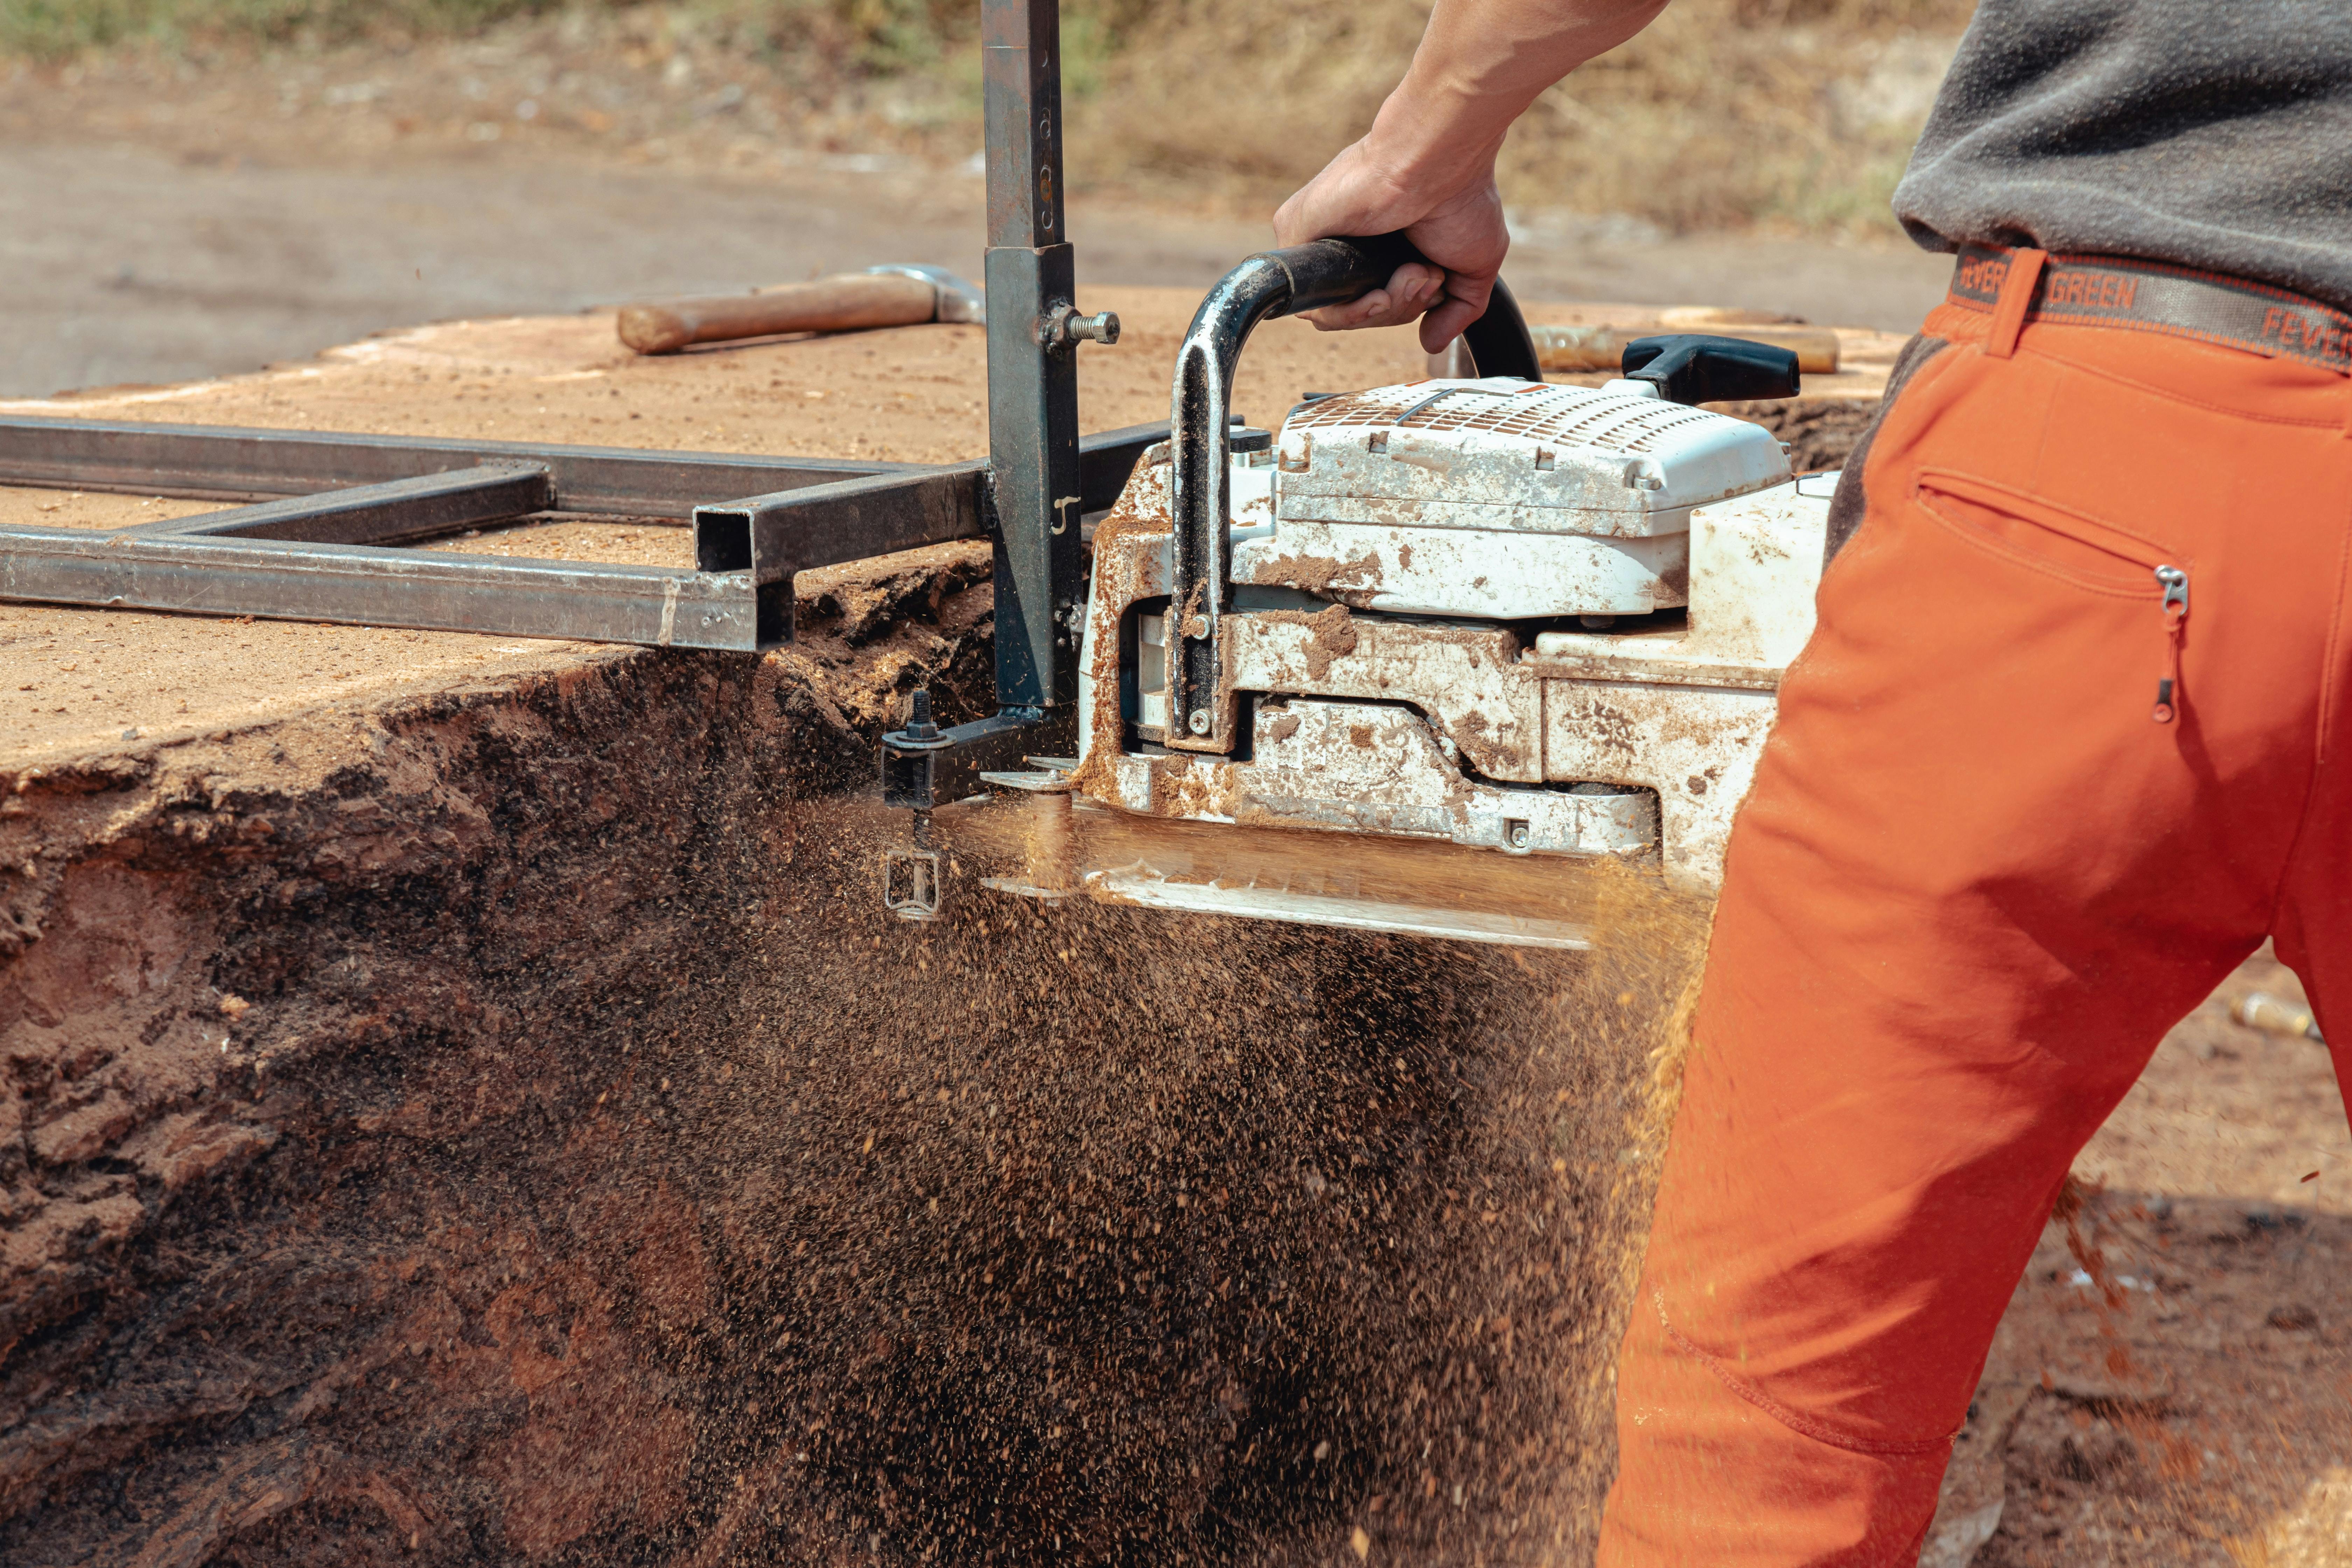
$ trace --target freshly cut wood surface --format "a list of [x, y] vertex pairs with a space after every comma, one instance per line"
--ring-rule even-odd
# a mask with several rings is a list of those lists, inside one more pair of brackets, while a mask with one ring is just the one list
[[[636, 355], [616, 342], [612, 311], [585, 314], [435, 323], [330, 350], [319, 358], [216, 381], [0, 404], [8, 414], [926, 462], [965, 460], [987, 452], [984, 328], [936, 322], [896, 330], [699, 346], [669, 355]], [[421, 681], [509, 679], [594, 657], [584, 645], [298, 623], [233, 624], [221, 619], [0, 603], [0, 658], [29, 672], [0, 686], [0, 763], [104, 753], [140, 740], [200, 733]], [[1254, 332], [1235, 383], [1236, 407], [1258, 425], [1277, 424], [1300, 395], [1421, 379], [1425, 363], [1412, 328], [1329, 333], [1286, 318]], [[1093, 431], [1168, 417], [1171, 365], [1200, 294], [1190, 289], [1080, 288], [1078, 308], [1118, 311], [1125, 328], [1119, 345], [1080, 352], [1082, 425]], [[655, 519], [616, 523], [518, 524], [437, 546], [512, 557], [646, 561], [688, 551], [690, 535]], [[0, 521], [42, 527], [111, 527], [209, 510], [216, 503], [0, 487]], [[1844, 373], [1807, 379], [1805, 407], [1874, 399], [1899, 338], [1849, 331]], [[1535, 321], [1654, 331], [1658, 313], [1619, 303], [1529, 303]]]

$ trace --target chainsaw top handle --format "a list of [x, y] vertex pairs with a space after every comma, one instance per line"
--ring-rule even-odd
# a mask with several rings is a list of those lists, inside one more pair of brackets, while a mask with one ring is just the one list
[[[1286, 300], [1260, 319], [1296, 314], [1349, 302], [1387, 285], [1399, 267], [1426, 259], [1401, 232], [1362, 238], [1327, 238], [1251, 257], [1225, 280], [1229, 284], [1263, 262], [1281, 270], [1287, 283]], [[1480, 375], [1542, 380], [1531, 337], [1510, 289], [1497, 278], [1486, 312], [1461, 334]]]
[[[1326, 238], [1249, 257], [1212, 289], [1196, 312], [1178, 353], [1171, 399], [1173, 547], [1167, 743], [1172, 748], [1223, 752], [1233, 749], [1232, 714], [1218, 710], [1218, 628], [1229, 593], [1227, 579], [1231, 389], [1241, 350], [1256, 325], [1266, 320], [1347, 303], [1387, 284], [1400, 266], [1425, 259], [1401, 232], [1369, 237]], [[1542, 380], [1532, 340], [1512, 293], [1496, 279], [1485, 314], [1462, 334], [1478, 375]]]

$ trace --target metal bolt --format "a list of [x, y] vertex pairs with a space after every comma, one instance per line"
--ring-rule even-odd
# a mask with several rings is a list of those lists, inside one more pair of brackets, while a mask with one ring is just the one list
[[931, 702], [927, 688], [919, 687], [912, 692], [909, 716], [905, 731], [909, 737], [919, 740], [930, 740], [938, 737], [940, 730], [933, 719]]
[[1194, 735], [1205, 735], [1210, 728], [1210, 715], [1204, 710], [1195, 710], [1189, 716], [1188, 728]]
[[1527, 847], [1529, 839], [1529, 826], [1526, 821], [1512, 820], [1507, 823], [1507, 838], [1509, 846], [1514, 848], [1523, 848]]
[[1085, 316], [1073, 311], [1061, 317], [1059, 336], [1066, 342], [1087, 340], [1108, 345], [1117, 343], [1120, 333], [1120, 322], [1116, 313], [1106, 311]]

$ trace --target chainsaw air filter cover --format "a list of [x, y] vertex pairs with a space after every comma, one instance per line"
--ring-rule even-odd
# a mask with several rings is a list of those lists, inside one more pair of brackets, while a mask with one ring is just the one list
[[1641, 613], [1686, 603], [1690, 510], [1785, 482], [1790, 473], [1780, 442], [1761, 426], [1698, 408], [1616, 391], [1499, 379], [1422, 381], [1323, 399], [1301, 406], [1285, 425], [1278, 447], [1271, 532], [1237, 532], [1232, 566], [1234, 582], [1288, 586], [1361, 608], [1493, 619]]

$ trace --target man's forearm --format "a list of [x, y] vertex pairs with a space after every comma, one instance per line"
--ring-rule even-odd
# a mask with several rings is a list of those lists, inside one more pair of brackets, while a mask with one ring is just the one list
[[1472, 177], [1489, 165], [1510, 124], [1547, 89], [1582, 63], [1630, 38], [1664, 9], [1666, 0], [1438, 0], [1406, 76], [1383, 105], [1364, 142], [1365, 152], [1397, 183], [1425, 188]]
[[1537, 96], [1579, 65], [1634, 35], [1663, 9], [1667, 0], [1438, 0], [1406, 78], [1384, 102], [1369, 134], [1340, 152], [1316, 178], [1288, 199], [1274, 216], [1277, 243], [1287, 247], [1327, 236], [1374, 235], [1402, 229], [1427, 259], [1402, 266], [1387, 285], [1349, 304], [1316, 310], [1308, 318], [1323, 330], [1397, 324], [1421, 316], [1423, 345], [1433, 353], [1482, 314], [1509, 243], [1493, 165], [1506, 132]]

